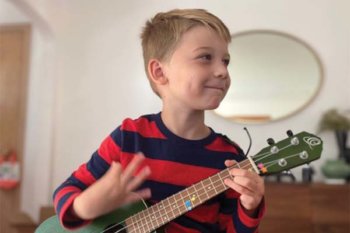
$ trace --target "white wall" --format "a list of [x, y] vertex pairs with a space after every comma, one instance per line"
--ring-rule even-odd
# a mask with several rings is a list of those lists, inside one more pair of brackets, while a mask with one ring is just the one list
[[[29, 100], [45, 102], [31, 107], [29, 111], [27, 142], [40, 130], [40, 138], [48, 137], [35, 147], [26, 151], [26, 161], [36, 161], [26, 163], [26, 175], [32, 178], [24, 180], [22, 204], [24, 209], [37, 219], [37, 211], [39, 204], [50, 203], [52, 190], [58, 185], [81, 163], [87, 160], [105, 136], [111, 132], [125, 117], [132, 117], [160, 110], [160, 102], [151, 91], [144, 75], [139, 35], [144, 22], [156, 12], [187, 7], [205, 8], [217, 15], [227, 24], [232, 33], [255, 29], [266, 29], [277, 30], [291, 34], [305, 41], [315, 49], [324, 65], [324, 80], [319, 95], [309, 106], [297, 114], [282, 120], [262, 125], [250, 125], [249, 129], [253, 139], [253, 153], [266, 146], [265, 139], [272, 136], [277, 140], [284, 138], [286, 129], [291, 129], [297, 132], [302, 130], [315, 132], [320, 115], [330, 107], [349, 108], [350, 66], [349, 28], [346, 23], [350, 21], [350, 3], [346, 0], [320, 0], [316, 1], [290, 0], [233, 0], [213, 1], [175, 0], [163, 1], [159, 0], [139, 1], [135, 0], [123, 1], [104, 0], [96, 1], [77, 0], [73, 1], [51, 0], [23, 0], [21, 1], [7, 1], [14, 4], [22, 14], [41, 22], [45, 22], [46, 28], [50, 33], [42, 43], [50, 46], [35, 47], [32, 52], [46, 50], [50, 50], [35, 61], [42, 61], [41, 66], [33, 64], [31, 75], [32, 83], [30, 89], [44, 91], [44, 100], [34, 91], [30, 92]], [[207, 121], [213, 128], [226, 134], [241, 145], [245, 149], [249, 143], [242, 125], [222, 119], [212, 113], [207, 113]], [[317, 168], [315, 178], [318, 182], [323, 179], [318, 167], [328, 158], [335, 158], [337, 154], [333, 134], [323, 132], [324, 150], [322, 158], [312, 164]], [[34, 112], [44, 121], [44, 125], [38, 124]], [[48, 83], [43, 90], [39, 79], [45, 79]], [[295, 174], [300, 178], [300, 169], [295, 169]]]
[[47, 204], [51, 193], [51, 183], [52, 177], [50, 173], [52, 165], [51, 161], [53, 156], [52, 150], [53, 134], [53, 112], [55, 104], [54, 99], [55, 95], [54, 86], [55, 79], [54, 70], [55, 65], [54, 58], [54, 41], [50, 27], [32, 8], [22, 1], [12, 1], [0, 0], [0, 25], [17, 24], [31, 24], [31, 39], [29, 65], [29, 73], [26, 126], [24, 151], [21, 188], [21, 204], [22, 210], [29, 213], [36, 221], [39, 216], [39, 206]]

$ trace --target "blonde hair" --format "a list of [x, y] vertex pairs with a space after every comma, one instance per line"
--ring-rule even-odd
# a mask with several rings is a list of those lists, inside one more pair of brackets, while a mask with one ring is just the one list
[[170, 11], [156, 14], [152, 19], [148, 20], [141, 34], [144, 63], [145, 69], [153, 91], [159, 96], [159, 95], [154, 84], [151, 80], [148, 73], [148, 64], [151, 59], [156, 59], [160, 61], [165, 61], [170, 58], [174, 51], [183, 34], [195, 26], [204, 26], [216, 32], [223, 39], [228, 43], [231, 41], [231, 36], [229, 30], [219, 18], [203, 9], [175, 9]]

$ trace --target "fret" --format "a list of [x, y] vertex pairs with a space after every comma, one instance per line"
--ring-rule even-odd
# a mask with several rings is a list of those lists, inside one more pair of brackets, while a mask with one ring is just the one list
[[221, 181], [222, 187], [219, 186], [219, 192], [221, 192], [227, 189], [227, 187], [224, 182], [224, 178], [220, 175], [224, 174], [221, 172], [215, 175], [218, 179], [219, 180]]
[[[216, 189], [218, 188], [217, 179], [216, 180], [217, 176], [218, 175], [214, 175], [214, 176], [209, 177], [209, 179], [212, 185], [214, 190], [215, 190], [215, 192], [213, 196], [217, 194], [218, 193], [220, 192]], [[214, 178], [214, 182], [213, 180]]]
[[158, 220], [159, 218], [159, 223], [164, 224], [162, 223], [167, 223], [168, 218], [167, 215], [165, 207], [166, 207], [164, 200], [162, 201], [160, 201], [158, 207], [159, 205], [159, 216]]
[[156, 226], [161, 226], [160, 220], [161, 214], [161, 209], [159, 208], [160, 204], [160, 202], [156, 204], [155, 203], [152, 207], [151, 205], [151, 209], [153, 206], [153, 216], [152, 218], [155, 226], [158, 227]]
[[164, 201], [164, 208], [166, 217], [163, 216], [163, 220], [165, 221], [169, 219], [172, 219], [173, 216], [170, 214], [172, 214], [171, 207], [171, 203], [170, 203], [168, 198], [167, 197]]
[[198, 182], [197, 184], [193, 185], [194, 191], [196, 194], [196, 196], [198, 199], [197, 198], [198, 202], [196, 205], [196, 206], [202, 203], [203, 203], [201, 198], [200, 197], [200, 192], [198, 190], [200, 189], [199, 184]]
[[217, 187], [221, 190], [218, 191], [221, 192], [227, 190], [228, 187], [225, 185], [224, 180], [225, 179], [226, 179], [228, 174], [225, 174], [225, 171], [223, 171], [217, 174], [218, 179], [222, 182], [219, 182], [223, 185], [220, 187], [221, 186]]
[[179, 191], [180, 196], [179, 203], [178, 203], [180, 211], [183, 213], [187, 212], [188, 210], [185, 204], [185, 200], [187, 199], [187, 193], [185, 188], [184, 191], [183, 189], [180, 193]]
[[177, 198], [176, 200], [175, 195], [173, 195], [169, 197], [169, 201], [172, 213], [173, 213], [173, 217], [175, 218], [181, 214], [181, 211], [179, 210]]
[[210, 179], [206, 179], [204, 180], [203, 181], [204, 191], [207, 195], [208, 196], [207, 200], [208, 199], [214, 196], [216, 193], [215, 189]]
[[184, 198], [183, 203], [187, 211], [192, 210], [193, 208], [189, 191], [189, 188], [187, 188], [182, 191], [184, 194]]
[[136, 232], [135, 230], [135, 226], [134, 221], [137, 221], [137, 217], [136, 219], [135, 215], [131, 217], [130, 217], [125, 220], [126, 226], [127, 231], [130, 232]]
[[158, 213], [157, 212], [158, 210], [156, 205], [152, 205], [152, 206], [148, 208], [149, 212], [149, 217], [151, 222], [153, 222], [152, 226], [157, 220]]
[[209, 194], [207, 192], [207, 188], [205, 184], [205, 181], [207, 180], [204, 180], [200, 181], [201, 186], [202, 186], [201, 190], [203, 190], [202, 194], [203, 192], [206, 196], [206, 198], [203, 198], [203, 200], [208, 199], [210, 198]]
[[148, 222], [149, 230], [155, 229], [154, 223], [155, 223], [153, 219], [152, 220], [152, 216], [154, 216], [154, 208], [149, 208], [144, 211], [144, 215], [146, 216], [145, 220]]
[[[146, 225], [147, 227], [146, 223], [147, 225], [147, 220], [146, 222], [144, 216], [145, 218], [145, 211], [141, 211], [143, 212], [140, 212], [140, 220], [141, 224], [140, 224], [142, 228], [142, 231], [146, 232], [147, 228]], [[139, 225], [138, 223], [137, 225]]]
[[162, 216], [164, 223], [168, 222], [173, 218], [170, 216], [171, 212], [171, 208], [168, 198], [163, 201], [164, 215]]

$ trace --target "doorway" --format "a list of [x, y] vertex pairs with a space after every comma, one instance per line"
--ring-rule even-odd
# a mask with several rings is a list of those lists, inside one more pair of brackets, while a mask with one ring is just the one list
[[[0, 152], [13, 151], [17, 156], [20, 167], [20, 172], [23, 165], [23, 153], [25, 129], [26, 109], [27, 96], [28, 76], [29, 45], [30, 41], [30, 26], [26, 24], [24, 25], [0, 25]], [[20, 210], [20, 192], [21, 186], [20, 184], [12, 189], [0, 189], [0, 233], [10, 233], [14, 232], [10, 227], [9, 222]]]

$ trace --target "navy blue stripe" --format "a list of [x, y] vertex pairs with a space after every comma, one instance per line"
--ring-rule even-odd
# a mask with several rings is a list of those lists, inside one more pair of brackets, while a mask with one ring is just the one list
[[186, 216], [181, 216], [174, 220], [176, 223], [185, 227], [197, 230], [202, 233], [223, 233], [226, 231], [220, 231], [219, 225], [217, 224], [213, 224], [205, 223], [193, 220], [193, 219]]
[[82, 190], [84, 190], [88, 187], [86, 185], [72, 175], [69, 178], [56, 189], [53, 195], [53, 199], [55, 199], [55, 197], [59, 191], [66, 187], [70, 187], [74, 186], [77, 187]]
[[[199, 145], [181, 145], [176, 144], [172, 141], [160, 139], [150, 138], [146, 138], [135, 132], [123, 131], [124, 132], [115, 132], [111, 134], [112, 138], [116, 144], [120, 146], [122, 151], [130, 153], [136, 153], [140, 151], [144, 153], [146, 157], [159, 160], [164, 160], [181, 163], [198, 166], [201, 166], [221, 170], [225, 168], [224, 161], [230, 159], [242, 160], [242, 157], [228, 152], [220, 152], [208, 150]], [[122, 138], [115, 137], [116, 135], [120, 135], [122, 133]], [[198, 159], [193, 159], [194, 155], [198, 157]], [[119, 131], [119, 129], [115, 130]]]
[[233, 214], [233, 218], [234, 226], [236, 227], [236, 231], [242, 233], [254, 233], [257, 228], [258, 227], [248, 227], [243, 224], [240, 220], [238, 215], [238, 199], [231, 203], [232, 206], [232, 203], [237, 210], [236, 212], [235, 210]]
[[67, 222], [69, 221], [64, 221], [65, 226], [67, 226], [69, 228], [73, 228], [81, 226], [85, 221], [83, 220], [75, 220], [77, 221]]
[[[151, 189], [152, 196], [151, 199], [156, 202], [163, 200], [168, 197], [174, 194], [179, 192], [185, 188], [187, 188], [183, 186], [179, 186], [166, 183], [157, 182], [157, 181], [146, 180], [138, 189], [149, 188]], [[202, 204], [203, 205], [211, 205], [219, 201], [221, 195], [214, 197]]]
[[97, 152], [94, 152], [90, 160], [89, 160], [87, 164], [87, 168], [93, 176], [95, 179], [99, 179], [100, 177], [104, 175], [110, 166]]
[[69, 198], [70, 196], [74, 194], [74, 192], [69, 192], [63, 196], [59, 201], [56, 208], [56, 213], [57, 211], [58, 216], [60, 216], [60, 213], [63, 206]]
[[237, 200], [236, 199], [232, 199], [226, 198], [223, 194], [223, 196], [220, 200], [220, 208], [219, 212], [223, 214], [230, 215], [234, 212], [234, 209], [232, 203], [233, 203]]

